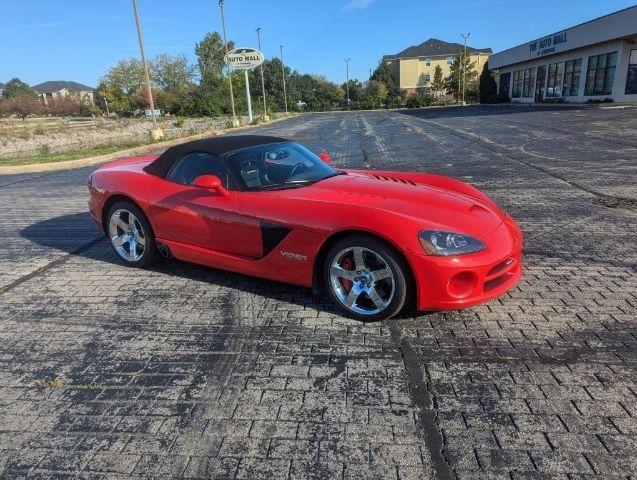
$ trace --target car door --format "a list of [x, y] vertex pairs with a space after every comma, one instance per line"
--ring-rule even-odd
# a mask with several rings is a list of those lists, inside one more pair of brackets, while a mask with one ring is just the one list
[[[202, 152], [194, 152], [186, 155], [175, 164], [165, 179], [157, 178], [149, 185], [148, 195], [150, 212], [158, 238], [221, 253], [251, 258], [259, 258], [262, 253], [261, 243], [253, 241], [259, 229], [258, 222], [240, 214], [237, 205], [237, 194], [224, 161], [216, 156]], [[201, 175], [216, 175], [228, 191], [227, 195], [193, 185], [194, 180]]]

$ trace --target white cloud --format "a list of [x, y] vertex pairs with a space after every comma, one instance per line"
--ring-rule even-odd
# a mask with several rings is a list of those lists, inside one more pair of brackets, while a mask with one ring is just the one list
[[345, 11], [356, 10], [363, 10], [369, 7], [375, 0], [351, 0], [341, 8]]

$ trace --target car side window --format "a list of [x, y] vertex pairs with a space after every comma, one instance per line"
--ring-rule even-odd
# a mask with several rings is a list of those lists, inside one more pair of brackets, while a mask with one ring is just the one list
[[230, 181], [228, 171], [225, 165], [221, 159], [211, 154], [203, 152], [194, 152], [186, 155], [174, 165], [166, 178], [169, 181], [185, 185], [192, 185], [197, 177], [204, 175], [216, 175], [221, 180], [222, 184], [225, 188], [229, 188]]

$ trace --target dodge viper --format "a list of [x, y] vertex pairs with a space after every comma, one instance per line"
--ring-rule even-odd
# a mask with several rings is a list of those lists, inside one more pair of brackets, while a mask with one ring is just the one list
[[451, 310], [475, 305], [502, 295], [516, 284], [522, 271], [521, 258], [522, 234], [514, 221], [486, 195], [470, 185], [448, 177], [431, 174], [332, 168], [328, 153], [315, 154], [298, 143], [272, 136], [243, 135], [208, 138], [173, 146], [160, 155], [123, 159], [104, 165], [89, 175], [90, 213], [107, 237], [116, 253], [127, 265], [143, 267], [169, 256], [185, 261], [307, 287], [326, 294], [355, 319], [377, 320], [394, 316], [410, 301], [419, 310]]

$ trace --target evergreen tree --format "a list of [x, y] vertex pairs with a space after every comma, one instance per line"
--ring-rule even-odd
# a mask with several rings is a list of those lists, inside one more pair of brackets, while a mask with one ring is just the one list
[[480, 103], [486, 103], [488, 99], [492, 96], [497, 94], [497, 85], [490, 70], [489, 71], [488, 62], [485, 62], [483, 70], [480, 76], [479, 85], [479, 99]]
[[435, 69], [432, 83], [432, 87], [436, 94], [436, 96], [444, 89], [445, 85], [442, 69], [440, 65], [436, 65]]

